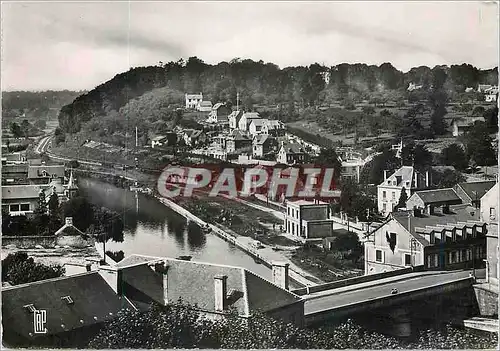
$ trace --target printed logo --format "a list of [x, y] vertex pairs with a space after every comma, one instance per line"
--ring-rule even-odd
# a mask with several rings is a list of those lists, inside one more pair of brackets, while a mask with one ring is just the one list
[[254, 194], [263, 194], [272, 199], [290, 198], [297, 197], [304, 199], [326, 199], [339, 198], [340, 192], [335, 189], [335, 174], [334, 169], [316, 165], [286, 167], [250, 166], [223, 166], [215, 164], [211, 165], [206, 164], [197, 166], [167, 166], [159, 177], [157, 185], [159, 193], [164, 197], [170, 198], [181, 197], [189, 197], [195, 194], [203, 194], [213, 197], [222, 195], [233, 198], [250, 196]]
[[37, 334], [43, 334], [47, 333], [47, 329], [45, 328], [46, 318], [46, 310], [35, 310], [33, 311], [34, 321], [34, 333]]

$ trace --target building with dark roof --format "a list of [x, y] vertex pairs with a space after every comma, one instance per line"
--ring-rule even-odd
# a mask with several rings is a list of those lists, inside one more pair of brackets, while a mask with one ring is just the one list
[[231, 113], [231, 109], [224, 103], [216, 103], [212, 108], [210, 113], [207, 119], [207, 122], [212, 123], [224, 124], [228, 124], [229, 122], [228, 117]]
[[462, 199], [462, 203], [471, 205], [479, 208], [481, 199], [496, 183], [496, 181], [479, 181], [477, 182], [465, 182], [457, 184], [453, 189], [454, 189], [458, 196]]
[[304, 163], [306, 156], [306, 152], [303, 146], [297, 143], [291, 143], [285, 142], [280, 146], [277, 158], [277, 162], [279, 163], [292, 165], [293, 164]]
[[33, 165], [28, 165], [28, 179], [30, 183], [35, 184], [46, 184], [50, 182], [50, 180], [57, 178], [63, 180], [65, 175], [65, 165], [41, 165], [37, 166]]
[[467, 132], [473, 126], [475, 122], [485, 122], [485, 121], [484, 117], [472, 117], [468, 116], [466, 117], [456, 118], [452, 119], [451, 123], [452, 135], [456, 137], [461, 135]]
[[268, 153], [272, 151], [276, 151], [278, 144], [277, 139], [267, 134], [261, 134], [254, 137], [253, 142], [253, 146], [252, 153], [253, 157], [261, 157]]
[[276, 318], [280, 318], [297, 325], [303, 325], [304, 310], [303, 303], [300, 297], [288, 291], [288, 265], [276, 263], [273, 267], [273, 275], [276, 279], [274, 284], [243, 268], [166, 258], [137, 255], [131, 255], [118, 263], [113, 272], [106, 278], [122, 290], [123, 294], [139, 309], [146, 309], [154, 302], [162, 304], [177, 302], [179, 299], [197, 308], [210, 318], [222, 317], [231, 310], [236, 311], [240, 317], [247, 318], [255, 312], [260, 311]]
[[371, 274], [400, 269], [411, 266], [418, 266], [423, 265], [427, 269], [453, 269], [479, 267], [484, 266], [483, 260], [486, 256], [486, 235], [489, 229], [487, 223], [480, 221], [479, 211], [472, 207], [465, 205], [450, 206], [449, 211], [442, 213], [422, 213], [415, 211], [394, 212], [390, 214], [385, 222], [368, 235], [365, 244], [365, 274]]
[[[101, 276], [95, 271], [66, 277], [46, 280], [25, 284], [2, 288], [2, 320], [4, 345], [11, 347], [45, 346], [50, 347], [85, 347], [87, 341], [104, 322], [114, 319], [119, 310], [134, 308], [125, 297], [118, 296]], [[34, 312], [43, 310], [46, 314], [45, 324], [46, 334], [38, 334], [34, 332]]]
[[443, 189], [437, 189], [418, 191], [413, 194], [406, 202], [406, 209], [417, 210], [429, 214], [434, 214], [435, 208], [441, 208], [441, 212], [446, 213], [450, 206], [461, 204], [462, 200], [457, 194], [453, 188], [447, 188]]
[[411, 166], [403, 166], [390, 175], [389, 176], [389, 171], [384, 171], [384, 181], [377, 186], [377, 197], [378, 211], [385, 216], [392, 212], [398, 204], [401, 194], [404, 188], [408, 198], [416, 191], [426, 189], [430, 187], [430, 172], [423, 174]]

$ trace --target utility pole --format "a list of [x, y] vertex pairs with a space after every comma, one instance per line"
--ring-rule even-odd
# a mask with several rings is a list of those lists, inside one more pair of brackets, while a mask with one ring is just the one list
[[135, 145], [137, 149], [138, 147], [138, 128], [136, 125], [135, 130]]
[[237, 109], [235, 110], [239, 111], [239, 92], [237, 92]]

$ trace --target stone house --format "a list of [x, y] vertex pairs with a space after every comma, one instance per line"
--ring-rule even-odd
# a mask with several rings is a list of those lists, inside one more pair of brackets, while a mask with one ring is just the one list
[[286, 210], [284, 222], [284, 227], [287, 234], [295, 236], [301, 240], [316, 239], [320, 239], [328, 237], [332, 237], [333, 231], [333, 220], [329, 219], [330, 213], [328, 204], [302, 200], [296, 201], [286, 201]]

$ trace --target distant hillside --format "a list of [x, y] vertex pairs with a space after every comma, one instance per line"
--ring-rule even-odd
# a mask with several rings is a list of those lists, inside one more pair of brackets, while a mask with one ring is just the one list
[[[228, 101], [236, 105], [236, 94], [239, 93], [241, 106], [247, 109], [252, 109], [254, 105], [280, 106], [286, 115], [293, 115], [297, 108], [330, 104], [337, 102], [369, 100], [396, 101], [409, 98], [408, 86], [410, 82], [423, 86], [419, 91], [424, 93], [430, 90], [435, 81], [444, 79], [443, 87], [449, 97], [454, 98], [463, 93], [466, 87], [475, 87], [479, 84], [498, 84], [498, 69], [480, 70], [470, 65], [438, 66], [431, 68], [425, 66], [414, 68], [405, 73], [398, 70], [389, 63], [385, 63], [379, 66], [360, 64], [345, 64], [329, 67], [313, 64], [308, 67], [288, 67], [281, 69], [274, 64], [261, 61], [243, 60], [238, 59], [213, 65], [207, 64], [194, 56], [185, 61], [181, 60], [155, 66], [134, 68], [118, 75], [87, 93], [78, 97], [71, 103], [63, 107], [59, 115], [60, 126], [66, 132], [73, 133], [79, 131], [84, 124], [95, 117], [101, 118], [117, 114], [122, 117], [130, 117], [145, 112], [149, 118], [157, 114], [155, 104], [162, 103], [183, 105], [183, 92], [203, 92], [204, 97], [213, 101]], [[171, 95], [164, 101], [158, 99], [162, 91], [158, 88], [164, 88]], [[141, 96], [151, 91], [156, 91], [151, 95]], [[159, 114], [155, 118], [162, 118]]]
[[65, 105], [70, 104], [78, 96], [85, 93], [85, 91], [71, 91], [67, 90], [59, 91], [50, 91], [35, 92], [31, 91], [10, 91], [2, 92], [2, 115], [5, 117], [18, 117], [23, 115], [34, 118], [41, 117], [51, 117], [52, 115], [51, 111], [58, 110]]

